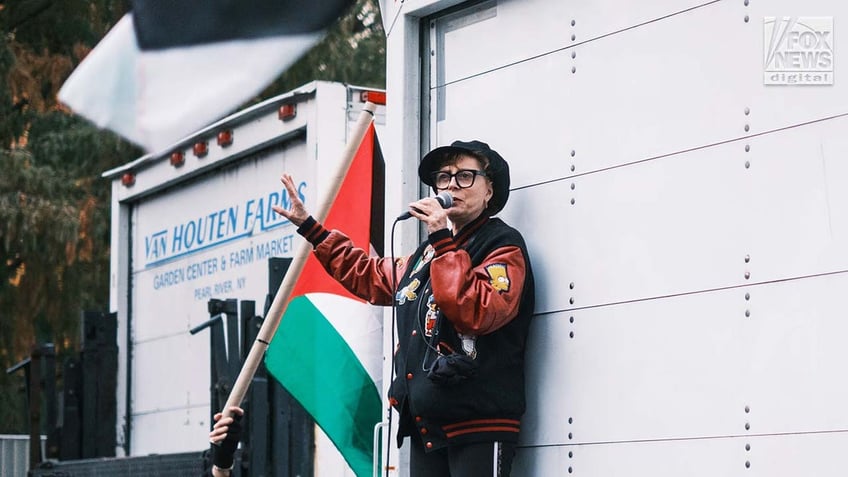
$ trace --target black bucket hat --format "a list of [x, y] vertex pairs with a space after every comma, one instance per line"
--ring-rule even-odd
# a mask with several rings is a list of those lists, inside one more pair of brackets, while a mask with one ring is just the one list
[[493, 193], [486, 210], [489, 216], [493, 216], [503, 209], [508, 199], [510, 183], [509, 167], [506, 161], [497, 152], [493, 150], [484, 142], [474, 140], [469, 142], [455, 141], [449, 146], [443, 146], [433, 149], [422, 158], [418, 170], [420, 180], [435, 190], [432, 174], [442, 166], [447, 156], [458, 153], [467, 154], [474, 156], [482, 156], [488, 159], [488, 165], [485, 172], [488, 178], [492, 181]]

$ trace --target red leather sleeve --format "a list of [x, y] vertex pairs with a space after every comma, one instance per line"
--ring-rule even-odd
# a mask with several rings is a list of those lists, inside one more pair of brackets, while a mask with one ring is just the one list
[[397, 278], [401, 277], [406, 269], [406, 257], [397, 259], [393, 265], [391, 258], [379, 258], [370, 256], [365, 250], [354, 246], [353, 242], [342, 233], [333, 229], [314, 249], [315, 256], [331, 276], [353, 294], [375, 305], [391, 305], [394, 297], [392, 270], [394, 265], [397, 269]]
[[518, 314], [526, 272], [526, 264], [520, 248], [513, 246], [506, 246], [493, 250], [480, 265], [472, 268], [470, 256], [464, 250], [458, 249], [444, 253], [434, 258], [431, 264], [431, 276], [433, 293], [436, 301], [444, 315], [451, 321], [458, 332], [465, 334], [483, 335], [493, 332], [509, 323]]

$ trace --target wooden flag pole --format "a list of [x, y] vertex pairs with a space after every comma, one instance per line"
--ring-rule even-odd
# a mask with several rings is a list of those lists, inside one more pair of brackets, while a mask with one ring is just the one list
[[[233, 406], [239, 406], [243, 400], [252, 379], [280, 323], [295, 284], [312, 250], [312, 245], [305, 240], [296, 253], [290, 266], [278, 290], [262, 325], [231, 391], [222, 411], [224, 417], [231, 416], [229, 409]], [[330, 187], [324, 195], [324, 199], [312, 216], [320, 222], [324, 221], [341, 187], [343, 181], [366, 133], [373, 120], [376, 105], [370, 102], [366, 102], [360, 115], [351, 132], [350, 140], [346, 144], [342, 159], [334, 175], [330, 181]]]

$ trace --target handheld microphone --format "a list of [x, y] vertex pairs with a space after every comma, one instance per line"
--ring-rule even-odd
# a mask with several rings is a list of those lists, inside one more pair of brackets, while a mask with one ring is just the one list
[[[441, 191], [435, 198], [444, 209], [452, 208], [453, 199], [449, 192], [445, 191]], [[411, 212], [407, 211], [399, 216], [396, 220], [405, 220], [411, 218], [412, 216]]]

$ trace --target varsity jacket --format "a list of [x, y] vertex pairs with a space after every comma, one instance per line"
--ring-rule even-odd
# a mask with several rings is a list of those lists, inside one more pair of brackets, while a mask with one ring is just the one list
[[[396, 376], [389, 390], [389, 401], [400, 413], [398, 446], [406, 435], [420, 435], [426, 450], [434, 450], [453, 444], [498, 441], [515, 442], [518, 438], [521, 417], [525, 410], [524, 379], [524, 350], [534, 303], [534, 283], [526, 246], [519, 232], [499, 219], [483, 215], [454, 235], [447, 229], [432, 233], [411, 256], [392, 262], [390, 258], [370, 258], [367, 252], [354, 246], [348, 237], [338, 231], [329, 231], [310, 217], [297, 231], [313, 244], [315, 255], [329, 273], [352, 293], [374, 304], [397, 306], [398, 344], [394, 357]], [[428, 376], [440, 356], [460, 356], [475, 369], [469, 376], [447, 385]]]

